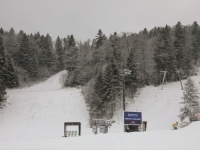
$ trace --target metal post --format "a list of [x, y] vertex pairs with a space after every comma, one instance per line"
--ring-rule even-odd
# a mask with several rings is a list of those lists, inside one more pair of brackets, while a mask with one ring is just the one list
[[163, 86], [166, 74], [167, 71], [161, 71], [159, 72], [164, 72], [163, 83], [162, 81], [161, 91], [163, 88]]
[[81, 136], [81, 123], [79, 123], [79, 136]]
[[125, 74], [123, 74], [123, 111], [125, 111]]
[[181, 86], [182, 91], [183, 89], [183, 87], [182, 83], [179, 72], [181, 71], [177, 71], [179, 78]]
[[64, 136], [68, 136], [66, 135], [66, 131], [65, 122], [64, 124]]
[[123, 88], [123, 111], [125, 111], [125, 75], [127, 75], [131, 74], [131, 70], [125, 69], [120, 69], [119, 72], [120, 70], [120, 75], [124, 76], [123, 77], [123, 86], [122, 84]]

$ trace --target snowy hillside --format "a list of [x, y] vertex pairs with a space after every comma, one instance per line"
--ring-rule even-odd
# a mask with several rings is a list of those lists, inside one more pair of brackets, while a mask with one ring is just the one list
[[[59, 78], [61, 74], [60, 73], [37, 85], [28, 88], [13, 90], [8, 90], [8, 101], [7, 107], [1, 110], [0, 121], [0, 141], [7, 139], [11, 140], [13, 139], [22, 140], [46, 138], [57, 138], [62, 136], [64, 131], [63, 130], [64, 122], [71, 121], [81, 121], [83, 129], [89, 126], [87, 124], [89, 117], [81, 91], [78, 89], [72, 88], [68, 88], [62, 89], [59, 83]], [[83, 134], [87, 134], [87, 130], [82, 130]]]
[[[140, 96], [131, 101], [130, 99], [126, 98], [126, 110], [135, 111], [141, 111], [143, 116], [143, 120], [147, 122], [147, 132], [123, 133], [122, 118], [122, 109], [119, 104], [114, 120], [116, 121], [109, 130], [109, 134], [102, 134], [94, 135], [88, 125], [89, 115], [82, 95], [80, 89], [72, 88], [61, 88], [59, 81], [62, 72], [50, 78], [46, 81], [28, 88], [12, 90], [7, 90], [8, 94], [7, 107], [0, 111], [0, 149], [83, 149], [117, 149], [121, 150], [128, 149], [194, 149], [200, 149], [197, 138], [198, 140], [200, 137], [200, 122], [195, 122], [183, 129], [176, 131], [171, 131], [171, 124], [175, 121], [180, 121], [177, 117], [179, 113], [181, 98], [183, 94], [181, 89], [180, 82], [168, 83], [160, 91], [160, 87], [155, 87], [149, 86], [142, 89]], [[71, 121], [81, 122], [81, 137], [62, 138], [64, 122], [73, 122]], [[200, 92], [199, 76], [192, 77], [195, 81], [196, 85]], [[184, 83], [187, 80], [183, 80]]]
[[[180, 119], [177, 117], [180, 113], [180, 107], [183, 107], [183, 105], [179, 103], [183, 101], [184, 100], [180, 98], [183, 97], [183, 90], [181, 90], [181, 86], [180, 82], [175, 82], [171, 83], [167, 83], [163, 86], [163, 90], [162, 91], [160, 86], [158, 87], [148, 86], [142, 89], [140, 94], [139, 97], [133, 99], [126, 98], [126, 104], [127, 102], [126, 109], [128, 111], [135, 111], [142, 112], [142, 115], [143, 121], [147, 121], [147, 130], [150, 131], [169, 130], [171, 129], [171, 125], [177, 120], [180, 124]], [[123, 112], [119, 104], [119, 107], [118, 111], [114, 119], [116, 122], [111, 129], [112, 132], [122, 132], [123, 128], [118, 127], [119, 125], [122, 126], [122, 114]], [[195, 86], [197, 87], [199, 92], [200, 92], [200, 83], [199, 85], [200, 78], [199, 76], [195, 76], [191, 78], [195, 81]], [[187, 80], [182, 80], [183, 86], [186, 81]]]

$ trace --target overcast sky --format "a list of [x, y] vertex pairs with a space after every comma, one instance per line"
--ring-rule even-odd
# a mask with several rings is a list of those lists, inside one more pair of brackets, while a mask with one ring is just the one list
[[200, 0], [0, 0], [0, 25], [4, 30], [9, 31], [12, 26], [17, 34], [21, 29], [28, 34], [39, 32], [45, 36], [48, 32], [54, 41], [58, 35], [63, 38], [69, 35], [73, 34], [76, 40], [84, 41], [88, 39], [94, 39], [99, 29], [101, 29], [106, 36], [108, 36], [116, 31], [117, 33], [126, 32], [135, 32], [137, 33], [146, 27], [149, 30], [156, 26], [166, 26], [164, 25], [174, 26], [179, 20], [184, 25], [192, 24], [196, 20], [200, 25]]

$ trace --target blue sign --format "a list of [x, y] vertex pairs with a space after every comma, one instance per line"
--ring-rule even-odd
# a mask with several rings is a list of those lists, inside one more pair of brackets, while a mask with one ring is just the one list
[[129, 125], [141, 125], [142, 123], [142, 113], [140, 112], [132, 112], [124, 111], [124, 124]]

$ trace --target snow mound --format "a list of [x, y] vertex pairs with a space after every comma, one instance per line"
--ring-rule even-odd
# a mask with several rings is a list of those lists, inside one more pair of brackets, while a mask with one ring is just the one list
[[196, 132], [200, 132], [200, 121], [197, 121], [193, 122], [187, 126], [183, 128], [182, 128], [179, 130], [185, 131]]

